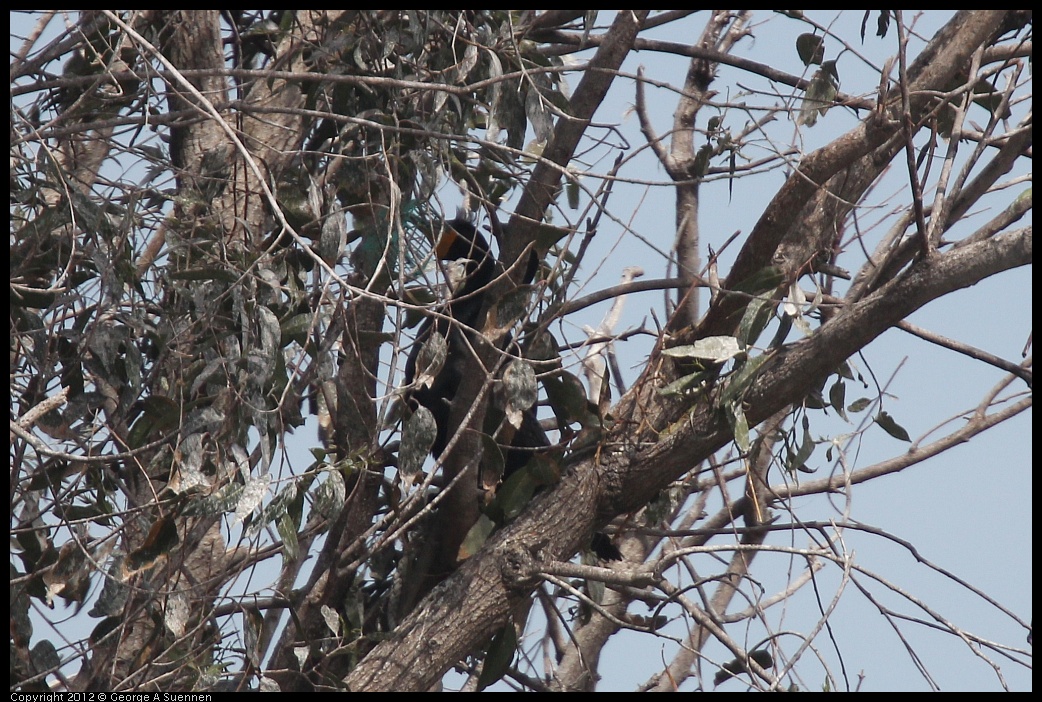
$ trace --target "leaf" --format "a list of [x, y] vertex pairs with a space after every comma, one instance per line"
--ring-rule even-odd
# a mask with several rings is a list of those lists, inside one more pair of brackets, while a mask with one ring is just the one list
[[767, 325], [775, 309], [776, 301], [768, 298], [757, 297], [752, 300], [746, 308], [738, 328], [737, 335], [739, 342], [747, 346], [755, 343], [759, 336]]
[[297, 537], [296, 525], [291, 517], [287, 516], [283, 516], [276, 521], [276, 528], [282, 540], [282, 544], [286, 559], [290, 562], [294, 562], [300, 557], [299, 544]]
[[444, 365], [448, 351], [446, 336], [433, 329], [431, 334], [421, 347], [417, 355], [415, 374], [415, 382], [418, 387], [430, 388], [435, 378]]
[[270, 475], [266, 473], [265, 474], [253, 479], [245, 486], [240, 495], [238, 503], [235, 509], [235, 516], [234, 523], [242, 522], [247, 516], [251, 515], [254, 511], [261, 503], [267, 494], [270, 481]]
[[339, 615], [334, 608], [322, 604], [320, 611], [321, 611], [321, 615], [327, 626], [334, 636], [338, 636], [340, 634], [341, 624], [341, 620]]
[[487, 338], [494, 338], [498, 335], [506, 334], [513, 326], [519, 320], [527, 313], [532, 289], [531, 285], [522, 285], [504, 295], [492, 305], [488, 313], [483, 332]]
[[583, 426], [599, 426], [600, 418], [593, 409], [593, 405], [589, 401], [583, 384], [577, 377], [566, 371], [562, 371], [558, 376], [547, 378], [543, 383], [549, 402], [560, 422], [567, 424], [577, 423]]
[[346, 483], [340, 469], [325, 470], [326, 480], [319, 485], [315, 492], [313, 510], [320, 516], [330, 519], [336, 516], [342, 507], [346, 498]]
[[693, 388], [698, 388], [703, 380], [710, 374], [706, 371], [699, 371], [684, 376], [659, 389], [658, 393], [664, 396], [672, 396], [684, 394]]
[[521, 427], [524, 412], [533, 406], [538, 399], [538, 389], [535, 372], [531, 364], [524, 360], [515, 360], [508, 365], [503, 374], [502, 385], [505, 401], [505, 412], [508, 422], [516, 429]]
[[798, 125], [814, 126], [819, 115], [824, 116], [831, 107], [838, 92], [838, 74], [834, 60], [822, 63], [822, 68], [815, 72], [806, 91], [800, 111], [796, 121]]
[[479, 436], [482, 443], [482, 453], [480, 471], [481, 486], [490, 491], [494, 491], [500, 483], [503, 477], [505, 462], [502, 451], [494, 438], [486, 433], [480, 433]]
[[811, 437], [808, 429], [808, 425], [805, 425], [801, 445], [795, 454], [790, 454], [786, 467], [789, 471], [796, 470], [805, 473], [814, 473], [815, 469], [806, 468], [806, 463], [812, 456], [817, 443]]
[[128, 444], [131, 449], [136, 449], [148, 443], [172, 432], [180, 425], [181, 415], [181, 407], [172, 399], [158, 395], [150, 395], [140, 402], [142, 413], [134, 423], [129, 433]]
[[786, 314], [779, 316], [779, 322], [778, 327], [767, 348], [772, 349], [776, 349], [783, 346], [794, 324], [794, 318]]
[[489, 518], [500, 524], [504, 524], [513, 520], [530, 502], [537, 488], [536, 481], [526, 466], [510, 475], [497, 489], [495, 498], [485, 511]]
[[749, 429], [748, 422], [744, 413], [741, 402], [737, 402], [730, 407], [731, 412], [733, 432], [736, 445], [743, 454], [748, 452], [750, 448]]
[[832, 406], [840, 415], [845, 420], [847, 420], [845, 409], [845, 385], [841, 379], [837, 379], [830, 388], [829, 393], [829, 399]]
[[907, 442], [911, 441], [910, 437], [906, 430], [902, 427], [885, 411], [881, 411], [875, 418], [876, 423], [894, 438]]
[[768, 358], [768, 353], [748, 359], [739, 370], [732, 374], [727, 385], [720, 398], [720, 406], [725, 407], [739, 399], [752, 384], [758, 374], [759, 369]]
[[495, 528], [494, 522], [487, 515], [481, 515], [476, 523], [470, 528], [459, 549], [458, 555], [458, 559], [462, 561], [469, 558], [478, 552], [489, 536]]
[[662, 351], [663, 355], [675, 357], [704, 359], [719, 363], [730, 359], [743, 352], [742, 346], [737, 338], [730, 336], [712, 336], [698, 340], [693, 344], [667, 348]]
[[798, 55], [805, 66], [809, 66], [815, 64], [821, 65], [824, 55], [824, 38], [816, 34], [810, 33], [805, 33], [798, 36], [796, 40], [796, 47]]
[[[527, 91], [525, 102], [526, 114], [535, 134], [534, 143], [540, 144], [538, 156], [543, 148], [553, 136], [553, 120], [544, 103], [541, 91], [533, 88]], [[536, 152], [530, 148], [525, 151]]]
[[579, 202], [580, 190], [578, 180], [574, 178], [569, 179], [565, 185], [567, 200], [570, 209], [577, 210], [579, 206]]
[[477, 683], [477, 691], [481, 691], [501, 678], [507, 672], [517, 649], [517, 642], [516, 631], [512, 623], [508, 624], [498, 631], [492, 640], [486, 653], [480, 676]]
[[412, 479], [420, 472], [434, 442], [437, 435], [437, 425], [433, 414], [427, 407], [420, 405], [405, 422], [402, 431], [398, 462], [399, 474], [407, 484], [406, 489], [411, 486]]
[[548, 251], [562, 240], [574, 233], [574, 229], [552, 225], [547, 223], [541, 223], [537, 228], [535, 233], [536, 251]]
[[872, 403], [871, 399], [863, 397], [856, 400], [849, 405], [848, 411], [855, 413], [863, 411]]

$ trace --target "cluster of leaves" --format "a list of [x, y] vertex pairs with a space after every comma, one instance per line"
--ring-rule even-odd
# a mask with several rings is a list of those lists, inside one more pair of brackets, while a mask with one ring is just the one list
[[[16, 101], [11, 188], [12, 530], [12, 675], [26, 691], [45, 689], [47, 677], [76, 658], [85, 661], [75, 688], [159, 685], [210, 690], [223, 683], [273, 685], [260, 671], [268, 665], [288, 688], [319, 679], [334, 688], [410, 611], [395, 608], [414, 558], [429, 549], [430, 496], [447, 494], [425, 468], [434, 429], [431, 413], [417, 410], [403, 422], [396, 387], [410, 329], [437, 298], [430, 285], [429, 241], [444, 210], [438, 187], [451, 179], [492, 226], [501, 250], [511, 244], [495, 213], [509, 198], [531, 196], [529, 180], [569, 121], [558, 55], [585, 48], [596, 13], [384, 10], [222, 12], [219, 65], [192, 72], [177, 14], [86, 12], [73, 30], [13, 67]], [[816, 445], [807, 410], [827, 410], [844, 419], [873, 405], [869, 397], [848, 398], [848, 387], [869, 387], [852, 363], [836, 363], [788, 409], [788, 428], [760, 428], [747, 414], [765, 368], [790, 349], [793, 327], [809, 340], [824, 322], [822, 277], [804, 294], [801, 276], [834, 254], [832, 230], [845, 220], [846, 211], [822, 228], [829, 239], [793, 266], [769, 265], [720, 293], [720, 300], [741, 300], [737, 325], [662, 352], [679, 371], [644, 399], [687, 415], [663, 423], [677, 428], [702, 409], [728, 423], [721, 433], [743, 460], [777, 461], [790, 477], [809, 472]], [[490, 304], [476, 354], [495, 346], [490, 398], [475, 431], [491, 484], [503, 474], [502, 434], [521, 429], [525, 413], [543, 396], [557, 423], [559, 444], [507, 480], [469, 529], [458, 555], [478, 559], [492, 532], [518, 519], [536, 492], [560, 481], [572, 466], [600, 459], [609, 438], [629, 426], [612, 415], [609, 401], [591, 402], [549, 327], [561, 314], [587, 241], [575, 253], [563, 238], [578, 228], [542, 226], [532, 238], [540, 286], [521, 286]], [[796, 123], [810, 128], [840, 99], [837, 57], [818, 27], [796, 39], [796, 53], [814, 77], [790, 82], [805, 93]], [[679, 477], [645, 503], [624, 510], [617, 532], [693, 523], [713, 486], [695, 473]], [[61, 599], [80, 608], [100, 589], [87, 614], [99, 620], [82, 649], [61, 651], [32, 628], [29, 612]], [[709, 120], [706, 143], [680, 181], [720, 172], [736, 179], [743, 139], [717, 114]], [[501, 617], [487, 654], [466, 663], [480, 689], [504, 675], [524, 639]], [[594, 579], [558, 583], [548, 614], [562, 601], [576, 603], [564, 621], [584, 627], [614, 594]], [[269, 598], [223, 606], [264, 559], [282, 558]], [[317, 415], [324, 445], [305, 468], [288, 457], [287, 435]], [[757, 648], [722, 665], [716, 684], [774, 664], [769, 651]], [[996, 121], [1009, 115], [995, 79], [975, 84], [972, 97]], [[446, 339], [435, 333], [422, 349], [417, 384], [447, 362]], [[615, 621], [652, 635], [667, 625], [672, 594], [647, 618], [623, 613]], [[945, 119], [970, 77], [956, 76], [935, 117], [941, 137], [953, 131]], [[886, 411], [877, 411], [876, 425], [905, 442], [911, 437]], [[539, 36], [562, 42], [548, 48], [524, 33], [536, 16], [550, 27]], [[584, 33], [559, 34], [549, 18], [584, 22]], [[548, 199], [565, 194], [572, 209], [580, 204], [578, 179]], [[879, 11], [880, 37], [897, 14]], [[612, 187], [586, 199], [603, 208]], [[747, 479], [745, 466], [723, 479]], [[389, 315], [398, 333], [383, 331]]]
[[[39, 454], [22, 449], [15, 464], [14, 530], [20, 567], [11, 566], [19, 592], [52, 605], [55, 595], [82, 604], [91, 571], [110, 561], [113, 587], [157, 566], [181, 545], [171, 517], [213, 520], [228, 513], [254, 537], [266, 524], [276, 526], [289, 561], [298, 559], [297, 537], [309, 514], [332, 518], [343, 501], [346, 479], [359, 467], [342, 454], [335, 469], [320, 450], [316, 464], [285, 484], [264, 506], [273, 486], [269, 471], [289, 432], [303, 424], [316, 379], [335, 373], [337, 332], [330, 299], [318, 299], [310, 285], [320, 260], [302, 251], [274, 219], [248, 243], [228, 240], [220, 209], [236, 154], [229, 144], [207, 151], [193, 174], [173, 168], [182, 161], [178, 131], [154, 125], [142, 132], [141, 114], [163, 112], [162, 98], [146, 91], [139, 75], [164, 68], [134, 46], [113, 14], [85, 14], [65, 43], [55, 41], [21, 69], [24, 93], [34, 101], [20, 108], [18, 158], [12, 159], [12, 401], [23, 418], [58, 394], [63, 399], [34, 423], [63, 449]], [[336, 263], [346, 242], [363, 237], [353, 259], [362, 271], [397, 273], [397, 240], [388, 257], [385, 203], [390, 190], [415, 203], [405, 229], [422, 242], [434, 213], [424, 205], [447, 173], [492, 209], [518, 185], [520, 150], [529, 125], [545, 144], [552, 127], [548, 101], [564, 105], [554, 59], [515, 39], [511, 23], [520, 17], [501, 11], [361, 11], [344, 16], [339, 39], [304, 53], [304, 67], [323, 80], [302, 80], [305, 110], [320, 116], [301, 137], [304, 155], [278, 174], [277, 200], [282, 215], [329, 263]], [[299, 31], [293, 12], [226, 12], [227, 65], [258, 72], [279, 67], [278, 47]], [[107, 165], [114, 145], [150, 167], [114, 180], [106, 167], [80, 176], [74, 158], [49, 146], [63, 141], [62, 128], [79, 125], [72, 132]], [[162, 46], [172, 29], [158, 17], [138, 23], [145, 40]], [[94, 639], [109, 631], [126, 604], [126, 594], [91, 612], [106, 619]], [[165, 244], [159, 276], [142, 265], [150, 237]], [[243, 98], [275, 85], [244, 72], [236, 87]], [[18, 642], [29, 642], [28, 600], [18, 596]], [[25, 656], [22, 680], [48, 668], [54, 660]], [[63, 62], [65, 78], [50, 86], [40, 68]], [[91, 131], [109, 119], [132, 125], [128, 132]], [[353, 213], [362, 230], [345, 233], [345, 213]], [[74, 541], [60, 523], [80, 525]], [[470, 137], [480, 127], [486, 140]]]

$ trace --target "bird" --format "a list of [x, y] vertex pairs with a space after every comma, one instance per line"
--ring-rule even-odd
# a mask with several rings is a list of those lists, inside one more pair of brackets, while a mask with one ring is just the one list
[[[442, 261], [464, 261], [462, 274], [439, 315], [428, 317], [420, 327], [405, 366], [405, 385], [410, 387], [417, 379], [418, 363], [423, 346], [435, 331], [445, 339], [448, 347], [446, 361], [439, 371], [425, 384], [409, 389], [407, 397], [411, 409], [422, 406], [432, 412], [437, 429], [431, 453], [437, 458], [441, 456], [451, 435], [449, 421], [452, 404], [466, 368], [463, 329], [477, 329], [489, 286], [498, 270], [488, 242], [470, 220], [458, 217], [445, 223], [435, 247], [435, 255]], [[534, 407], [523, 414], [521, 426], [514, 433], [512, 446], [505, 447], [503, 480], [528, 463], [534, 450], [552, 445], [538, 421]]]
[[[443, 261], [463, 261], [462, 274], [439, 314], [427, 317], [421, 325], [406, 361], [405, 371], [406, 403], [413, 412], [421, 406], [431, 411], [437, 430], [431, 449], [432, 456], [439, 459], [457, 428], [449, 425], [457, 389], [468, 371], [465, 335], [467, 329], [480, 329], [490, 284], [496, 276], [498, 267], [488, 242], [469, 219], [459, 216], [445, 223], [433, 249], [437, 258]], [[534, 456], [552, 445], [539, 421], [535, 405], [523, 412], [520, 426], [513, 432], [506, 431], [508, 444], [503, 447], [503, 482], [529, 464]], [[447, 351], [444, 364], [422, 383], [416, 383], [418, 376], [428, 370], [419, 367], [424, 346], [436, 332], [446, 340]], [[620, 560], [622, 555], [604, 534], [595, 534], [592, 549], [602, 560]], [[538, 258], [533, 254], [523, 278], [522, 283], [530, 283], [538, 267]]]

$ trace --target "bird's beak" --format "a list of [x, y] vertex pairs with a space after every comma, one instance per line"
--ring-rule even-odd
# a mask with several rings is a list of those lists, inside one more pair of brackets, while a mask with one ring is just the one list
[[457, 231], [450, 226], [445, 226], [442, 231], [435, 248], [436, 253], [438, 258], [442, 260], [447, 260], [449, 253], [453, 244], [459, 235]]

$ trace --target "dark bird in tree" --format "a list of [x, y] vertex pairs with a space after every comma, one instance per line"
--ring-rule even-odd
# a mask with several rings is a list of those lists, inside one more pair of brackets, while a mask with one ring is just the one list
[[[441, 456], [457, 428], [450, 420], [457, 391], [467, 372], [472, 372], [471, 356], [465, 334], [480, 332], [489, 286], [497, 274], [497, 263], [485, 238], [469, 220], [458, 217], [446, 223], [435, 245], [435, 254], [439, 260], [463, 262], [463, 273], [455, 285], [450, 298], [437, 315], [429, 316], [421, 326], [407, 360], [405, 370], [405, 382], [410, 389], [406, 397], [410, 409], [414, 411], [421, 406], [430, 411], [436, 424], [436, 433], [431, 452], [436, 458]], [[504, 442], [502, 480], [506, 480], [529, 463], [534, 455], [552, 445], [532, 406], [523, 412], [521, 424]], [[605, 534], [595, 534], [592, 548], [601, 559], [621, 559], [621, 554]], [[436, 333], [446, 341], [444, 363], [431, 369], [426, 368], [426, 361], [431, 355], [428, 346]], [[534, 254], [522, 282], [529, 283], [535, 275], [538, 260]]]
[[[435, 457], [440, 457], [455, 430], [450, 431], [449, 420], [453, 401], [466, 369], [466, 360], [469, 356], [463, 335], [466, 329], [478, 328], [489, 285], [495, 276], [497, 267], [487, 241], [470, 221], [459, 217], [446, 223], [435, 247], [436, 256], [443, 261], [465, 261], [462, 275], [440, 315], [428, 317], [421, 326], [405, 366], [405, 382], [411, 386], [424, 369], [418, 368], [421, 352], [435, 332], [446, 340], [447, 352], [444, 364], [428, 382], [410, 390], [408, 400], [411, 409], [422, 406], [431, 411], [437, 426], [437, 434], [431, 450]], [[525, 465], [533, 454], [533, 449], [548, 447], [550, 443], [532, 408], [524, 413], [522, 422], [504, 456], [504, 479]]]

